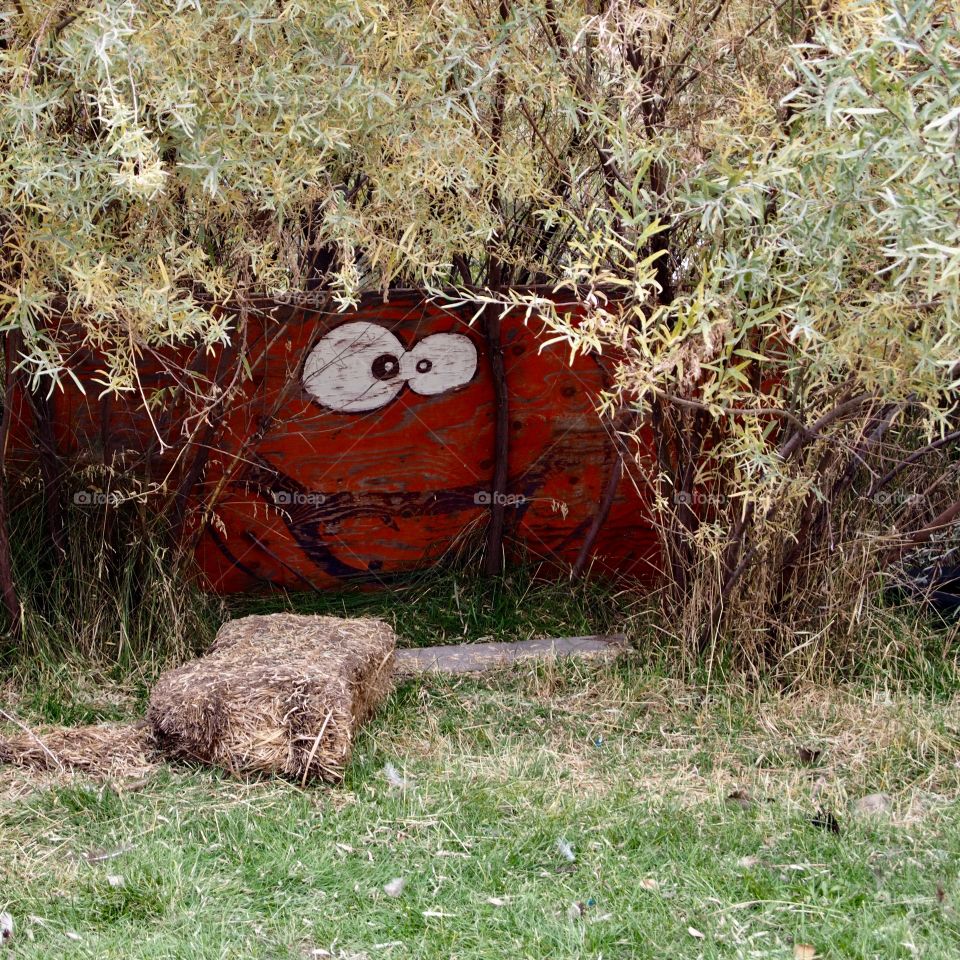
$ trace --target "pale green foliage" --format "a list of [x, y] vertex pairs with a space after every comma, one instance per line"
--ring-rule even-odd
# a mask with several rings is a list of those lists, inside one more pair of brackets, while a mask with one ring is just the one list
[[[722, 37], [693, 53], [694, 81], [648, 91], [650, 107], [631, 122], [629, 98], [608, 98], [609, 90], [627, 89], [633, 68], [611, 54], [604, 61], [606, 75], [593, 93], [609, 108], [599, 134], [620, 168], [610, 199], [580, 215], [574, 206], [552, 214], [577, 224], [563, 269], [570, 288], [595, 290], [585, 322], [574, 323], [541, 298], [535, 302], [574, 351], [617, 348], [624, 360], [606, 407], [623, 429], [640, 435], [642, 474], [652, 476], [655, 509], [682, 602], [698, 630], [715, 628], [717, 611], [734, 600], [730, 590], [751, 566], [746, 627], [765, 639], [795, 617], [783, 605], [804, 563], [817, 586], [803, 598], [825, 608], [826, 560], [813, 558], [826, 546], [855, 579], [876, 566], [860, 562], [896, 542], [874, 536], [921, 525], [951, 500], [957, 484], [946, 474], [915, 511], [887, 512], [838, 498], [859, 473], [866, 477], [863, 491], [914, 448], [956, 427], [960, 340], [960, 14], [954, 4], [931, 0], [905, 4], [852, 0], [813, 20], [805, 36], [755, 49], [742, 58], [738, 83], [712, 53]], [[675, 40], [629, 33], [629, 6], [612, 6], [603, 27], [592, 25], [599, 50], [606, 35], [632, 36], [644, 59], [677, 60]], [[692, 486], [714, 509], [692, 511], [682, 506]], [[843, 595], [856, 614], [862, 607], [861, 582]], [[750, 4], [729, 4], [730, 15], [751, 17]]]
[[[957, 156], [960, 121], [960, 17], [944, 3], [916, 3], [909, 18], [890, 4], [849, 4], [834, 25], [821, 25], [813, 42], [795, 46], [783, 72], [795, 86], [776, 102], [752, 104], [717, 115], [712, 125], [713, 148], [691, 163], [690, 143], [653, 141], [624, 126], [607, 130], [615, 152], [628, 158], [633, 185], [621, 188], [614, 209], [597, 211], [581, 228], [567, 272], [576, 285], [590, 284], [621, 295], [598, 320], [608, 339], [630, 343], [631, 383], [641, 398], [648, 387], [675, 388], [679, 394], [724, 404], [764, 399], [744, 375], [750, 364], [775, 355], [776, 364], [814, 369], [827, 380], [854, 370], [865, 388], [878, 388], [886, 398], [922, 397], [944, 420], [951, 412], [952, 366], [960, 357], [960, 173]], [[664, 224], [687, 242], [674, 252], [672, 301], [650, 309], [656, 286], [652, 257], [635, 255]], [[669, 179], [661, 194], [652, 198], [644, 175], [652, 163], [662, 163]], [[595, 324], [578, 332], [563, 328], [580, 347], [597, 347]], [[635, 241], [634, 249], [625, 248], [624, 235]]]
[[[444, 283], [454, 251], [468, 256], [484, 250], [502, 222], [491, 201], [494, 185], [509, 204], [540, 205], [540, 163], [528, 137], [508, 125], [498, 151], [489, 134], [491, 84], [502, 64], [538, 114], [553, 99], [555, 82], [547, 61], [530, 59], [537, 8], [518, 8], [503, 27], [492, 12], [451, 5], [344, 0], [257, 2], [250, 0], [103, 0], [81, 7], [24, 0], [22, 15], [9, 12], [3, 24], [8, 45], [0, 53], [0, 130], [5, 144], [0, 179], [6, 234], [3, 261], [5, 325], [26, 333], [26, 364], [32, 375], [61, 375], [63, 356], [43, 330], [60, 310], [82, 323], [92, 341], [112, 349], [115, 366], [107, 387], [121, 390], [133, 384], [123, 345], [151, 346], [189, 338], [212, 344], [227, 340], [231, 321], [210, 311], [209, 304], [249, 292], [300, 288], [309, 256], [325, 246], [335, 252], [335, 265], [325, 280], [342, 305], [393, 283]], [[558, 103], [560, 121], [573, 110]]]
[[[840, 0], [827, 6], [783, 0], [681, 0], [588, 2], [419, 0], [95, 0], [87, 6], [20, 0], [3, 20], [0, 194], [4, 211], [3, 324], [24, 334], [22, 364], [37, 381], [64, 376], [64, 342], [49, 333], [51, 321], [65, 313], [109, 356], [106, 390], [132, 390], [137, 351], [188, 339], [211, 345], [229, 340], [235, 320], [212, 303], [316, 284], [344, 306], [364, 292], [416, 284], [478, 304], [520, 304], [541, 315], [572, 351], [605, 351], [622, 361], [605, 407], [623, 432], [645, 435], [640, 454], [675, 576], [696, 577], [710, 608], [742, 557], [780, 555], [784, 565], [768, 593], [775, 607], [792, 588], [792, 543], [807, 548], [827, 528], [818, 504], [839, 502], [878, 429], [898, 446], [893, 460], [946, 430], [955, 418], [960, 355], [960, 13], [947, 0]], [[704, 516], [672, 508], [671, 495], [698, 486], [723, 496], [724, 509]], [[933, 497], [924, 515], [896, 519], [916, 526], [942, 506]], [[854, 539], [891, 521], [873, 514]]]

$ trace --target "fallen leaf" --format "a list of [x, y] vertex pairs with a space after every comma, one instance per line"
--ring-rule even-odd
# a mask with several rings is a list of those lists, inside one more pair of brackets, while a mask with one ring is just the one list
[[816, 960], [817, 954], [816, 950], [812, 945], [799, 943], [794, 945], [793, 952], [793, 956], [794, 960]]
[[812, 787], [811, 793], [814, 798], [818, 797], [829, 789], [829, 782], [822, 776], [817, 778]]
[[571, 863], [575, 862], [576, 857], [571, 844], [566, 839], [561, 837], [557, 841], [557, 850], [564, 859]]
[[863, 816], [880, 816], [889, 813], [892, 804], [891, 797], [885, 793], [872, 793], [864, 796], [855, 801], [853, 808], [856, 813]]
[[687, 931], [690, 936], [699, 939], [704, 939], [705, 935], [695, 927], [688, 926]]
[[397, 898], [401, 896], [406, 885], [406, 878], [398, 877], [385, 884], [383, 888], [384, 892], [390, 897]]
[[396, 789], [405, 790], [414, 786], [414, 784], [412, 780], [401, 775], [393, 763], [387, 762], [383, 769], [383, 774], [391, 789]]
[[653, 878], [645, 878], [640, 881], [639, 885], [643, 889], [651, 891], [657, 891], [659, 888], [659, 882]]

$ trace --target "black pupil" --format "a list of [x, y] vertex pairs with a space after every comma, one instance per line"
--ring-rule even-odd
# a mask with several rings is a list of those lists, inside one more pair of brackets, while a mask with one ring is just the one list
[[399, 361], [395, 356], [388, 354], [383, 354], [374, 360], [372, 366], [372, 373], [375, 378], [382, 381], [391, 379], [395, 377], [399, 371]]
[[429, 372], [432, 368], [433, 364], [429, 359], [422, 359], [417, 362], [416, 368], [419, 373], [425, 373]]

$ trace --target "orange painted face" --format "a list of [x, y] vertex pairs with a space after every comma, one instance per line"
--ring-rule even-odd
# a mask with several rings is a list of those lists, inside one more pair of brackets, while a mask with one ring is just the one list
[[[174, 486], [194, 469], [190, 498], [195, 507], [212, 505], [196, 551], [197, 562], [215, 589], [228, 593], [270, 586], [325, 589], [353, 583], [377, 584], [434, 563], [463, 538], [483, 534], [492, 497], [495, 408], [486, 344], [467, 311], [445, 309], [416, 295], [394, 295], [388, 303], [370, 301], [348, 315], [279, 307], [263, 312], [262, 323], [244, 344], [244, 396], [199, 439], [203, 455], [181, 456], [174, 465], [149, 461], [158, 431], [175, 451], [188, 416], [174, 407], [152, 420], [130, 404], [97, 402], [95, 388], [56, 398], [59, 449], [111, 462], [134, 453], [154, 477], [168, 473]], [[504, 498], [507, 544], [558, 568], [574, 559], [594, 516], [615, 457], [615, 448], [595, 409], [607, 375], [597, 359], [578, 357], [572, 365], [563, 346], [544, 346], [537, 321], [518, 311], [504, 315], [501, 334], [509, 398], [509, 478]], [[608, 567], [633, 571], [656, 554], [654, 537], [635, 485], [624, 481], [596, 550]], [[145, 361], [139, 375], [146, 388], [167, 383], [164, 361]], [[98, 364], [93, 357], [75, 370], [80, 381], [96, 381]]]
[[[278, 414], [231, 483], [197, 557], [218, 589], [234, 592], [267, 583], [293, 588], [327, 588], [347, 582], [379, 583], [438, 561], [460, 538], [483, 531], [493, 495], [494, 399], [485, 341], [465, 317], [415, 297], [367, 306], [349, 317], [305, 318], [284, 349], [302, 359], [296, 372], [277, 363], [258, 388], [267, 401], [287, 391]], [[594, 409], [605, 373], [594, 360], [581, 358], [572, 366], [563, 347], [544, 348], [535, 325], [519, 313], [504, 316], [502, 336], [509, 393], [510, 469], [505, 501], [508, 539], [537, 559], [559, 566], [572, 561], [594, 515], [614, 457], [614, 447]], [[610, 518], [615, 526], [599, 545], [619, 569], [651, 556], [653, 536], [633, 486], [626, 484]], [[284, 369], [298, 380], [292, 387]]]

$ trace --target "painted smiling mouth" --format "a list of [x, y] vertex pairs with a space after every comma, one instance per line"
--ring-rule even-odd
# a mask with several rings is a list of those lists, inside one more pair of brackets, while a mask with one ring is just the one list
[[[476, 483], [438, 491], [364, 492], [340, 491], [327, 494], [309, 490], [261, 456], [248, 465], [242, 476], [230, 483], [230, 487], [240, 492], [255, 494], [278, 506], [277, 514], [305, 556], [321, 571], [340, 580], [358, 583], [385, 582], [385, 575], [379, 572], [383, 562], [375, 559], [362, 566], [346, 562], [335, 548], [339, 540], [334, 532], [345, 522], [362, 518], [376, 518], [388, 529], [398, 531], [398, 520], [412, 517], [439, 516], [479, 509]], [[526, 495], [520, 498], [512, 519], [520, 523], [546, 474], [537, 471], [525, 479]], [[224, 556], [250, 576], [262, 580], [227, 544], [211, 526], [212, 538]], [[269, 546], [254, 535], [249, 542], [272, 556]], [[275, 560], [309, 584], [309, 580], [274, 555]]]
[[342, 324], [324, 335], [311, 350], [304, 365], [303, 384], [308, 394], [322, 406], [339, 413], [361, 413], [381, 408], [397, 398], [405, 386], [421, 396], [435, 396], [463, 387], [474, 379], [478, 364], [477, 348], [469, 337], [454, 333], [438, 333], [427, 336], [407, 350], [397, 336], [385, 327], [368, 321], [357, 321]]

